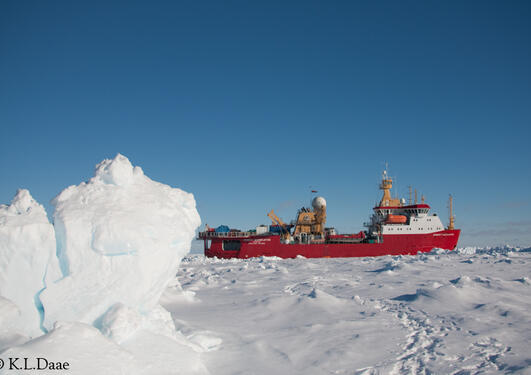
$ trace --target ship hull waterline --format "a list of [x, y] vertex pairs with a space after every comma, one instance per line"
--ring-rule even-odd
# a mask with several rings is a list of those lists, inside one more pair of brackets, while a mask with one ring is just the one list
[[[292, 244], [282, 243], [279, 235], [259, 235], [248, 237], [215, 238], [205, 239], [205, 253], [206, 257], [229, 258], [239, 258], [243, 259], [255, 257], [272, 256], [283, 258], [295, 258], [299, 256], [307, 258], [364, 257], [369, 257], [391, 255], [415, 255], [419, 253], [429, 252], [435, 248], [450, 250], [455, 250], [461, 230], [444, 230], [431, 233], [384, 235], [382, 242], [370, 243], [365, 242], [357, 243], [318, 243], [302, 244], [298, 243]], [[223, 240], [239, 241], [239, 250], [225, 250]], [[207, 241], [211, 241], [210, 246]]]

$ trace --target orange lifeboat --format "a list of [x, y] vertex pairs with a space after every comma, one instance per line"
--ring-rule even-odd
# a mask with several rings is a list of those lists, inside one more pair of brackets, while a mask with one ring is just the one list
[[407, 217], [403, 215], [395, 215], [389, 214], [386, 219], [385, 223], [388, 224], [405, 224], [407, 221]]

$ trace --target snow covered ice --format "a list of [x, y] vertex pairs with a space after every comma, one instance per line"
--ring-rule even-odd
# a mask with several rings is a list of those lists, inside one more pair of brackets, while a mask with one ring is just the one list
[[369, 258], [318, 259], [292, 259], [262, 258], [245, 260], [235, 259], [225, 260], [205, 258], [200, 255], [188, 255], [182, 262], [178, 277], [183, 290], [195, 293], [194, 300], [187, 303], [162, 302], [176, 319], [215, 335], [222, 340], [220, 349], [203, 353], [204, 362], [212, 374], [454, 374], [531, 373], [531, 249], [506, 248], [496, 249], [468, 249], [453, 252], [438, 250], [425, 255]]
[[[157, 303], [171, 280], [175, 287], [175, 275], [182, 257], [188, 253], [200, 220], [193, 195], [149, 179], [139, 167], [133, 167], [127, 158], [119, 154], [113, 160], [105, 160], [96, 166], [95, 175], [87, 182], [68, 187], [54, 199], [54, 225], [50, 225], [43, 207], [33, 200], [26, 189], [19, 191], [10, 206], [0, 206], [0, 345], [1, 357], [22, 357], [35, 358], [45, 356], [52, 361], [70, 361], [69, 373], [80, 374], [108, 373], [147, 374], [162, 374], [177, 373], [208, 374], [199, 356], [203, 349], [177, 330], [170, 313]], [[4, 368], [0, 372], [17, 373], [14, 369]]]
[[41, 325], [43, 313], [40, 297], [40, 293], [46, 285], [59, 278], [60, 274], [55, 256], [56, 244], [54, 229], [48, 220], [44, 207], [35, 201], [26, 189], [20, 188], [10, 205], [0, 205], [0, 297], [0, 309], [4, 308], [11, 311], [8, 322], [2, 322], [0, 331], [5, 331], [9, 328], [12, 334], [33, 337], [42, 335]]

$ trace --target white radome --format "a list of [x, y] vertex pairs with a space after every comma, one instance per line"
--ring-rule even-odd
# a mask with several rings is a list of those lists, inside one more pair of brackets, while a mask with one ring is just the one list
[[312, 207], [315, 209], [321, 209], [326, 207], [326, 200], [322, 197], [315, 197], [312, 201]]

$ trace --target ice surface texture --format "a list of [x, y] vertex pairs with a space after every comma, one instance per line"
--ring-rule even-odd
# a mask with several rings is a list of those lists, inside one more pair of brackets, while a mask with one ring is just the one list
[[194, 302], [185, 303], [163, 296], [161, 303], [172, 314], [177, 325], [181, 321], [197, 329], [190, 332], [189, 338], [205, 347], [217, 345], [211, 340], [204, 340], [204, 336], [215, 336], [224, 341], [218, 349], [202, 353], [202, 361], [217, 375], [248, 374], [260, 375], [283, 374], [324, 375], [415, 374], [531, 374], [531, 249], [504, 248], [474, 249], [474, 253], [458, 251], [435, 250], [431, 253], [414, 256], [391, 256], [359, 258], [281, 259], [276, 258], [218, 259], [195, 255], [185, 257], [178, 272], [178, 280], [183, 291], [194, 293]]
[[53, 374], [62, 373], [78, 375], [106, 375], [125, 374], [129, 375], [178, 374], [205, 375], [207, 371], [199, 358], [199, 354], [189, 347], [182, 345], [176, 341], [156, 335], [147, 331], [140, 331], [135, 334], [134, 339], [124, 344], [118, 344], [102, 335], [96, 328], [82, 323], [62, 322], [57, 324], [48, 334], [19, 346], [11, 348], [2, 353], [2, 358], [22, 358], [18, 364], [23, 366], [23, 358], [28, 358], [29, 366], [37, 366], [36, 357], [46, 358], [49, 362], [69, 362], [69, 367], [67, 371], [47, 370], [35, 371], [19, 370], [7, 370], [7, 366], [0, 370], [0, 374]]
[[60, 275], [55, 256], [56, 244], [53, 226], [49, 222], [44, 208], [33, 199], [28, 190], [20, 189], [13, 199], [11, 205], [0, 205], [0, 296], [11, 301], [19, 311], [1, 328], [6, 329], [8, 325], [14, 332], [32, 337], [42, 334], [41, 325], [43, 313], [40, 298], [40, 292], [52, 281], [57, 279]]
[[50, 330], [56, 321], [63, 320], [99, 325], [99, 320], [115, 303], [120, 303], [141, 313], [148, 313], [157, 303], [168, 282], [174, 277], [181, 259], [190, 249], [191, 242], [200, 223], [193, 195], [172, 187], [153, 181], [146, 176], [140, 167], [133, 167], [127, 158], [119, 154], [112, 160], [105, 160], [96, 166], [95, 176], [86, 183], [68, 187], [51, 202], [55, 207], [54, 222], [57, 239], [57, 252], [63, 277], [59, 282], [50, 285], [40, 294], [45, 311], [44, 326]]

